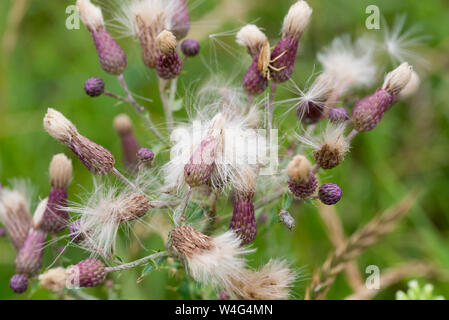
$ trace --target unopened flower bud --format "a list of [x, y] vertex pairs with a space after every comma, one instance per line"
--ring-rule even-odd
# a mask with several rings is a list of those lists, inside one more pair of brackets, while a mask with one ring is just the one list
[[308, 180], [310, 172], [311, 172], [311, 164], [309, 160], [305, 157], [301, 155], [298, 155], [293, 158], [293, 160], [288, 164], [287, 169], [287, 173], [289, 177], [292, 181], [300, 183]]
[[329, 120], [333, 123], [341, 123], [346, 121], [349, 120], [349, 115], [346, 109], [342, 107], [338, 108], [332, 108], [329, 112]]
[[321, 202], [327, 205], [333, 205], [340, 201], [342, 194], [341, 188], [336, 184], [332, 183], [327, 183], [322, 185], [319, 189], [318, 195]]
[[133, 131], [131, 119], [125, 114], [119, 114], [114, 119], [114, 126], [116, 131], [120, 137], [122, 145], [123, 155], [124, 160], [126, 167], [130, 170], [136, 169], [137, 163], [137, 158], [136, 154], [139, 149], [139, 145]]
[[79, 134], [75, 126], [59, 112], [51, 108], [49, 108], [44, 118], [44, 129], [54, 138], [68, 146], [78, 157], [83, 164], [94, 174], [101, 175], [105, 175], [113, 172], [115, 160], [110, 151]]
[[87, 80], [84, 85], [84, 89], [87, 95], [91, 97], [97, 97], [103, 94], [105, 89], [105, 84], [103, 80], [99, 78], [95, 77], [92, 77]]
[[191, 39], [187, 39], [183, 41], [181, 45], [181, 49], [184, 55], [189, 57], [193, 57], [197, 55], [198, 54], [200, 50], [200, 46], [198, 42], [195, 40]]
[[76, 286], [77, 284], [81, 287], [93, 287], [97, 286], [101, 284], [105, 281], [107, 272], [106, 274], [105, 265], [101, 261], [93, 258], [88, 258], [81, 261], [74, 266], [67, 269], [68, 273], [74, 276], [70, 281], [74, 283], [70, 284]]
[[10, 280], [10, 287], [15, 293], [20, 294], [26, 291], [28, 287], [28, 280], [26, 275], [22, 274], [14, 274]]
[[27, 275], [32, 276], [38, 273], [40, 268], [42, 264], [42, 258], [44, 246], [45, 246], [46, 234], [43, 230], [31, 228], [29, 232], [28, 236], [23, 246], [20, 250], [16, 258], [15, 262], [16, 272]]
[[296, 182], [292, 180], [288, 180], [288, 185], [291, 192], [297, 197], [301, 199], [305, 199], [311, 196], [315, 193], [316, 190], [318, 185], [318, 181], [315, 175], [311, 172], [310, 172], [307, 180], [306, 181]]
[[295, 227], [295, 221], [294, 219], [288, 211], [284, 210], [280, 210], [279, 214], [279, 218], [280, 220], [290, 231], [294, 229]]
[[143, 164], [152, 162], [154, 158], [154, 154], [153, 151], [147, 148], [140, 148], [137, 153], [137, 158], [139, 163]]

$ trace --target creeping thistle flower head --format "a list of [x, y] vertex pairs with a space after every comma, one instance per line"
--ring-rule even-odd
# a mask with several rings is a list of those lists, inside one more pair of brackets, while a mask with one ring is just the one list
[[369, 40], [365, 38], [361, 38], [353, 43], [348, 35], [344, 35], [333, 40], [331, 44], [318, 54], [318, 59], [321, 63], [325, 73], [331, 77], [335, 83], [335, 87], [341, 94], [353, 88], [364, 87], [371, 85], [376, 80], [377, 68], [375, 63], [373, 54], [375, 45]]
[[165, 29], [170, 29], [171, 18], [178, 8], [176, 6], [180, 0], [131, 0], [123, 5], [119, 14], [116, 19], [121, 24], [126, 28], [130, 30], [134, 36], [138, 38], [141, 46], [143, 60], [145, 65], [150, 68], [155, 68], [159, 52], [156, 41], [157, 36]]
[[287, 14], [284, 19], [283, 23], [282, 32], [284, 37], [292, 37], [298, 39], [301, 37], [305, 29], [308, 25], [310, 21], [312, 13], [312, 10], [306, 1], [300, 0], [293, 4], [290, 8]]
[[182, 39], [186, 37], [190, 29], [190, 19], [187, 6], [187, 0], [174, 0], [174, 10], [171, 14], [171, 18], [168, 25], [170, 31], [175, 35], [177, 39]]
[[30, 203], [32, 195], [30, 186], [24, 181], [17, 180], [13, 184], [13, 188], [2, 188], [0, 191], [0, 219], [11, 239], [11, 241], [18, 252], [22, 247], [28, 235], [28, 232], [32, 224], [32, 218], [30, 214]]
[[100, 8], [96, 5], [92, 4], [90, 0], [77, 0], [76, 5], [81, 19], [83, 23], [88, 29], [89, 31], [94, 32], [99, 29], [104, 27], [104, 22], [102, 12]]
[[333, 80], [328, 74], [320, 74], [310, 86], [303, 92], [295, 83], [293, 91], [300, 96], [293, 99], [294, 100], [298, 118], [306, 124], [313, 124], [320, 120], [323, 115], [323, 112], [325, 108], [325, 103], [332, 94], [334, 86]]
[[245, 270], [243, 278], [243, 281], [235, 280], [233, 290], [231, 291], [238, 299], [247, 300], [286, 300], [290, 298], [290, 290], [293, 286], [296, 280], [296, 273], [288, 267], [286, 260], [271, 260], [259, 270]]
[[95, 182], [95, 190], [83, 204], [71, 206], [66, 210], [79, 214], [79, 222], [75, 228], [71, 228], [71, 238], [78, 242], [78, 240], [85, 239], [81, 244], [85, 249], [98, 255], [107, 256], [115, 249], [116, 238], [118, 229], [121, 224], [139, 219], [145, 215], [150, 208], [150, 203], [145, 195], [128, 190], [118, 190], [112, 187], [107, 187], [103, 184], [99, 184]]
[[139, 149], [139, 144], [133, 132], [133, 128], [131, 120], [128, 115], [124, 114], [118, 114], [114, 119], [114, 127], [120, 138], [122, 146], [123, 156], [124, 161], [127, 169], [131, 170], [135, 170], [138, 164], [137, 157], [137, 152]]
[[49, 107], [43, 121], [44, 128], [52, 137], [68, 146], [78, 157], [83, 164], [94, 174], [100, 175], [104, 175], [113, 172], [115, 160], [110, 151], [79, 134], [75, 126], [61, 113]]
[[306, 145], [311, 146], [314, 150], [313, 156], [316, 162], [322, 169], [331, 169], [339, 165], [340, 162], [343, 161], [345, 155], [349, 150], [349, 144], [345, 137], [344, 133], [346, 126], [344, 123], [336, 124], [329, 123], [326, 128], [323, 135], [318, 138], [308, 135], [302, 136], [298, 136], [299, 140]]
[[393, 96], [397, 96], [406, 86], [411, 78], [413, 72], [413, 68], [406, 61], [398, 67], [386, 75], [382, 89], [383, 89]]
[[262, 48], [268, 41], [266, 36], [256, 25], [252, 24], [247, 24], [239, 30], [236, 36], [236, 42], [240, 45], [245, 47], [248, 53], [253, 59], [258, 57], [259, 53]]
[[290, 7], [289, 11], [284, 20], [281, 39], [271, 54], [268, 66], [270, 76], [274, 82], [279, 83], [287, 81], [293, 73], [299, 41], [305, 29], [310, 21], [312, 10], [305, 0], [299, 0]]
[[107, 73], [114, 75], [119, 75], [123, 73], [127, 65], [127, 58], [125, 53], [105, 28], [102, 13], [100, 8], [94, 5], [88, 0], [77, 0], [77, 8], [81, 19], [87, 28], [91, 33], [96, 47], [101, 66]]
[[245, 260], [243, 255], [251, 251], [241, 246], [241, 241], [232, 230], [218, 236], [212, 237], [205, 235], [191, 227], [186, 225], [178, 227], [172, 231], [169, 239], [168, 246], [169, 251], [175, 256], [184, 262], [185, 267], [189, 274], [197, 281], [203, 284], [211, 284], [223, 288], [230, 288], [234, 286], [232, 282], [235, 277], [239, 279], [239, 276], [245, 268]]
[[158, 35], [156, 39], [157, 47], [160, 52], [157, 58], [156, 64], [155, 68], [158, 76], [164, 79], [172, 79], [178, 76], [181, 72], [183, 64], [176, 50], [177, 48], [177, 44], [176, 37], [169, 30], [164, 30]]

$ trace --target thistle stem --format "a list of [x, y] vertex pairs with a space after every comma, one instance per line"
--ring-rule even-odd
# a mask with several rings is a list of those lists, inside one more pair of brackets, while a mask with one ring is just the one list
[[274, 82], [272, 82], [271, 85], [268, 101], [266, 105], [267, 120], [268, 122], [267, 127], [270, 132], [272, 128], [273, 118], [274, 106], [274, 102], [277, 86], [278, 85]]
[[137, 267], [148, 262], [149, 260], [157, 258], [161, 258], [169, 255], [168, 252], [165, 251], [161, 252], [157, 252], [155, 253], [135, 261], [127, 263], [122, 264], [117, 266], [104, 268], [107, 273], [112, 272], [125, 270]]
[[346, 141], [349, 143], [353, 142], [352, 141], [359, 132], [355, 129], [354, 128], [346, 138]]
[[163, 79], [159, 77], [158, 76], [158, 80], [159, 90], [160, 96], [164, 110], [166, 120], [168, 129], [171, 131], [173, 130], [173, 122], [174, 124], [173, 111], [171, 106], [166, 91], [166, 86], [167, 82]]
[[112, 173], [123, 182], [126, 184], [127, 184], [134, 189], [138, 190], [137, 189], [136, 185], [134, 184], [130, 181], [122, 174], [115, 168], [114, 167]]
[[117, 100], [124, 101], [122, 102], [130, 103], [129, 99], [125, 97], [119, 96], [113, 93], [106, 90], [104, 92], [105, 96], [106, 95]]
[[120, 100], [125, 101], [131, 104], [134, 108], [137, 113], [143, 120], [150, 130], [162, 141], [166, 142], [166, 139], [162, 135], [157, 129], [149, 117], [149, 113], [148, 115], [144, 114], [147, 112], [145, 108], [137, 103], [130, 91], [127, 84], [123, 74], [118, 76], [118, 78], [120, 83], [126, 95], [126, 98], [119, 97], [114, 94], [111, 95], [105, 92], [107, 95]]
[[175, 211], [173, 215], [173, 219], [175, 226], [178, 226], [184, 213], [189, 201], [190, 197], [192, 193], [192, 188], [189, 188], [189, 189], [180, 205]]
[[318, 164], [314, 164], [314, 167], [313, 165], [311, 172], [312, 170], [312, 173], [316, 174], [319, 170], [320, 169], [320, 165]]
[[254, 208], [257, 209], [258, 209], [273, 201], [274, 201], [281, 197], [285, 192], [285, 190], [283, 189], [274, 193], [267, 197], [262, 199], [255, 203]]

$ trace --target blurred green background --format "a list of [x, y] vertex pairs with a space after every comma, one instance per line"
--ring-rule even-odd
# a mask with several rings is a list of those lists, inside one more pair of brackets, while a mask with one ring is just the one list
[[[397, 202], [412, 189], [419, 188], [422, 192], [418, 203], [395, 231], [356, 260], [363, 276], [366, 266], [376, 264], [381, 270], [412, 260], [425, 260], [441, 270], [449, 269], [449, 203], [448, 199], [449, 177], [449, 73], [449, 2], [442, 0], [413, 1], [409, 0], [392, 1], [310, 0], [309, 4], [314, 9], [312, 21], [302, 40], [293, 79], [302, 87], [313, 71], [320, 68], [315, 54], [337, 36], [347, 33], [355, 36], [383, 32], [384, 25], [378, 30], [366, 30], [365, 25], [365, 7], [375, 3], [390, 25], [395, 16], [404, 12], [407, 16], [406, 27], [418, 25], [429, 38], [420, 52], [430, 63], [426, 70], [420, 70], [422, 85], [418, 94], [408, 101], [398, 103], [385, 117], [380, 126], [370, 133], [358, 135], [346, 161], [336, 169], [324, 173], [321, 180], [339, 183], [345, 195], [336, 208], [348, 235], [379, 212]], [[43, 130], [42, 119], [48, 107], [57, 108], [76, 124], [81, 133], [111, 150], [118, 160], [118, 167], [122, 168], [120, 143], [112, 126], [114, 116], [122, 112], [128, 113], [135, 121], [135, 130], [142, 146], [154, 147], [158, 142], [144, 127], [128, 105], [119, 105], [108, 97], [88, 98], [83, 91], [83, 82], [92, 75], [103, 78], [109, 91], [121, 93], [117, 80], [104, 72], [100, 67], [90, 35], [82, 24], [80, 30], [68, 30], [65, 26], [67, 17], [66, 8], [76, 1], [4, 0], [0, 2], [0, 34], [2, 38], [0, 56], [0, 181], [5, 184], [13, 177], [29, 178], [36, 187], [40, 198], [46, 197], [49, 191], [48, 166], [53, 154], [63, 152], [74, 160], [74, 177], [69, 196], [73, 201], [93, 184], [90, 173], [65, 147], [57, 143]], [[249, 60], [235, 43], [235, 31], [246, 22], [254, 22], [263, 28], [273, 43], [278, 38], [282, 20], [293, 1], [247, 0], [191, 0], [192, 37], [201, 42], [201, 56], [187, 61], [180, 79], [180, 97], [185, 89], [216, 75], [231, 80], [238, 85]], [[249, 256], [251, 266], [259, 266], [272, 257], [286, 257], [295, 267], [302, 268], [304, 278], [295, 289], [295, 297], [302, 298], [309, 279], [316, 268], [322, 264], [332, 247], [316, 207], [312, 203], [294, 207], [292, 212], [296, 217], [296, 229], [291, 233], [272, 218], [273, 223], [261, 227], [254, 245], [258, 252]], [[153, 272], [140, 283], [135, 283], [142, 269], [134, 269], [113, 276], [114, 289], [100, 288], [85, 291], [102, 298], [141, 299], [160, 299], [199, 298], [194, 283], [171, 276], [166, 269]], [[129, 64], [125, 76], [132, 91], [153, 101], [139, 101], [150, 109], [155, 122], [162, 127], [163, 117], [154, 71], [148, 71], [141, 62], [139, 46], [133, 39], [118, 39], [128, 55]], [[56, 299], [56, 295], [36, 286], [19, 296], [12, 293], [7, 283], [14, 272], [15, 249], [3, 237], [0, 241], [0, 299]], [[340, 275], [329, 293], [328, 298], [341, 299], [352, 293], [344, 275]], [[449, 298], [449, 284], [443, 276], [419, 280], [433, 283], [437, 293]], [[147, 248], [164, 249], [163, 240], [155, 233], [142, 240]], [[376, 298], [392, 299], [396, 290], [405, 288], [407, 282], [403, 281], [379, 293]], [[64, 264], [75, 263], [87, 255], [78, 249], [69, 248], [66, 256], [70, 259]], [[281, 130], [293, 129], [298, 125], [293, 111], [282, 120]], [[123, 240], [120, 252], [124, 260], [134, 258], [127, 248], [129, 241]], [[288, 90], [280, 89], [278, 100], [293, 97]], [[215, 298], [215, 294], [206, 290], [202, 297]], [[185, 110], [175, 113], [178, 119], [185, 118]], [[286, 110], [278, 107], [277, 113], [280, 117]], [[219, 33], [212, 40], [207, 36], [212, 33]], [[51, 256], [47, 255], [45, 264], [51, 263]], [[392, 68], [385, 59], [385, 70]], [[163, 161], [164, 155], [158, 156], [156, 160]], [[222, 211], [231, 212], [229, 206]]]

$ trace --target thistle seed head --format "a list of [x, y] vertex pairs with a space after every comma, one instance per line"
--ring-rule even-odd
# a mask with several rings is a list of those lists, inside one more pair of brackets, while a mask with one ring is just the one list
[[135, 220], [142, 217], [147, 213], [151, 206], [149, 201], [144, 195], [136, 193], [130, 193], [120, 198], [120, 204], [116, 203], [116, 208], [120, 208], [114, 213], [116, 218], [120, 223]]
[[316, 148], [313, 154], [315, 161], [321, 168], [326, 169], [331, 169], [339, 165], [344, 158], [346, 153], [349, 149], [349, 144], [346, 140], [344, 134], [345, 128], [346, 128], [345, 124], [340, 124], [338, 125], [328, 125], [324, 134], [322, 142], [320, 146]]
[[95, 77], [91, 77], [86, 81], [84, 85], [84, 89], [87, 95], [91, 97], [97, 97], [103, 94], [105, 89], [105, 84], [103, 80], [99, 78]]
[[241, 246], [241, 242], [239, 238], [234, 232], [230, 231], [218, 236], [210, 237], [199, 232], [189, 226], [181, 226], [173, 230], [170, 236], [167, 246], [169, 251], [175, 256], [183, 261], [188, 272], [195, 280], [205, 284], [211, 284], [223, 288], [229, 288], [233, 287], [232, 281], [236, 276], [239, 280], [245, 266], [245, 262], [243, 255], [251, 251]]
[[374, 129], [380, 122], [382, 118], [384, 113], [394, 102], [394, 96], [384, 89], [378, 89], [375, 93], [369, 96], [363, 98], [356, 103], [353, 110], [352, 119], [355, 129], [360, 132], [366, 132]]
[[40, 275], [39, 276], [39, 284], [44, 288], [53, 292], [57, 292], [57, 293], [62, 291], [66, 288], [66, 284], [68, 276], [66, 269], [62, 267], [56, 267], [58, 268], [53, 268]]
[[176, 38], [173, 34], [173, 33], [167, 30], [164, 30], [157, 36], [156, 41], [158, 48], [162, 54], [166, 55], [170, 55], [174, 53], [176, 50], [177, 43]]
[[290, 162], [287, 167], [287, 173], [290, 179], [291, 180], [298, 183], [303, 182], [307, 182], [308, 179], [311, 171], [312, 166], [310, 162], [305, 156], [301, 155], [296, 155]]
[[53, 156], [50, 166], [49, 170], [50, 174], [50, 180], [51, 186], [57, 189], [61, 189], [66, 190], [72, 178], [72, 164], [71, 160], [67, 158], [63, 153]]
[[300, 0], [293, 4], [290, 8], [287, 14], [284, 19], [282, 32], [284, 36], [290, 36], [295, 38], [299, 40], [310, 21], [312, 13], [312, 10], [306, 1]]
[[322, 185], [319, 189], [318, 195], [321, 202], [327, 205], [333, 205], [339, 202], [342, 196], [342, 192], [340, 187], [336, 184], [332, 183], [327, 183]]
[[193, 57], [197, 55], [198, 54], [200, 50], [200, 46], [198, 42], [195, 40], [191, 39], [187, 39], [183, 41], [181, 45], [181, 49], [184, 55], [189, 57]]
[[290, 288], [294, 285], [296, 278], [296, 273], [288, 267], [287, 261], [282, 260], [271, 260], [259, 270], [245, 270], [240, 280], [235, 279], [233, 283], [234, 285], [230, 290], [238, 299], [247, 300], [286, 300], [290, 298]]
[[318, 186], [318, 181], [315, 175], [311, 172], [310, 172], [307, 180], [299, 182], [296, 182], [292, 180], [289, 180], [288, 183], [289, 190], [297, 197], [300, 199], [306, 199], [313, 195], [315, 192]]
[[114, 127], [117, 133], [121, 136], [123, 136], [132, 133], [132, 122], [129, 116], [125, 114], [118, 114], [114, 119]]
[[252, 24], [247, 24], [239, 30], [236, 36], [236, 42], [240, 45], [246, 48], [247, 52], [253, 59], [259, 56], [261, 49], [268, 41], [266, 36], [256, 25]]
[[16, 274], [11, 277], [9, 285], [10, 287], [15, 293], [20, 294], [24, 293], [27, 290], [28, 286], [28, 280], [26, 275], [22, 274]]
[[414, 71], [412, 71], [410, 79], [406, 86], [401, 90], [398, 96], [398, 99], [403, 100], [408, 98], [416, 93], [419, 88], [420, 83], [420, 79], [418, 74]]
[[332, 123], [339, 124], [337, 123], [342, 123], [350, 119], [349, 115], [346, 109], [342, 107], [338, 107], [340, 108], [332, 108], [329, 112], [329, 119]]
[[389, 73], [385, 78], [384, 85], [383, 83], [382, 89], [386, 90], [389, 94], [395, 97], [405, 88], [411, 78], [413, 70], [412, 66], [405, 62], [398, 67]]
[[67, 198], [67, 193], [66, 189], [60, 189], [52, 188], [49, 195], [47, 205], [42, 219], [39, 224], [39, 228], [45, 232], [53, 234], [57, 234], [65, 230], [68, 224], [70, 216], [66, 208], [68, 203]]
[[59, 112], [53, 109], [49, 108], [44, 118], [44, 128], [52, 137], [65, 144], [77, 155], [80, 160], [93, 174], [104, 175], [111, 173], [114, 168], [115, 159], [114, 158], [110, 151], [79, 134], [75, 126]]
[[93, 4], [92, 4], [90, 0], [77, 0], [76, 3], [77, 9], [79, 13], [81, 19], [83, 23], [88, 29], [89, 31], [94, 32], [100, 28], [104, 27], [104, 22], [101, 9]]

